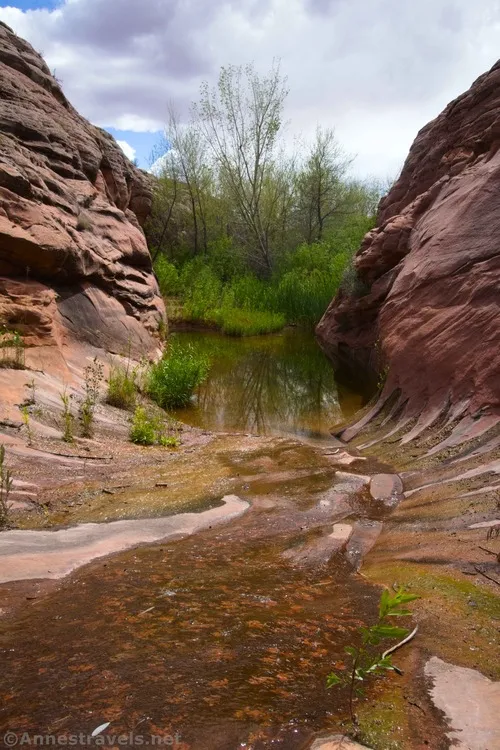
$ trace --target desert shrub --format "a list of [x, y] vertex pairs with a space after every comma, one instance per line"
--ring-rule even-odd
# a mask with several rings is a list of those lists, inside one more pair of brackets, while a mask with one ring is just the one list
[[4, 326], [0, 328], [0, 367], [16, 369], [25, 369], [25, 343], [23, 338], [20, 333], [14, 330], [9, 330]]
[[192, 345], [173, 342], [167, 348], [162, 359], [151, 365], [146, 377], [146, 390], [150, 397], [160, 406], [165, 409], [187, 406], [196, 388], [207, 378], [210, 368], [210, 361], [207, 356], [199, 351]]
[[130, 361], [125, 365], [118, 363], [112, 365], [108, 376], [106, 402], [111, 405], [121, 409], [130, 410], [134, 408], [137, 396], [137, 371], [130, 366]]
[[65, 442], [72, 443], [74, 442], [74, 416], [71, 409], [72, 395], [65, 390], [59, 395], [63, 406], [63, 439]]
[[346, 267], [343, 274], [340, 287], [344, 293], [358, 299], [368, 294], [370, 290], [370, 286], [360, 278], [354, 263], [354, 257], [352, 257], [349, 263]]
[[85, 212], [81, 211], [78, 216], [76, 226], [77, 231], [92, 231], [93, 227], [90, 217]]
[[79, 415], [82, 437], [91, 438], [94, 432], [94, 417], [95, 409], [99, 396], [100, 385], [103, 379], [104, 372], [103, 365], [95, 357], [91, 364], [84, 369], [85, 389], [85, 398], [80, 402]]

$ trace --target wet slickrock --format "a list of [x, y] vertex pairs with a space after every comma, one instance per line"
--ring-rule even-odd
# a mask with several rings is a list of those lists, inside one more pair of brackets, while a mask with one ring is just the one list
[[443, 113], [419, 132], [403, 168], [401, 176], [379, 206], [376, 228], [367, 234], [355, 259], [357, 278], [354, 290], [339, 292], [316, 329], [322, 345], [332, 358], [353, 359], [366, 365], [387, 368], [387, 380], [377, 409], [392, 395], [400, 392], [400, 425], [407, 419], [419, 418], [415, 433], [444, 416], [472, 416], [466, 431], [470, 433], [482, 410], [488, 410], [492, 419], [500, 419], [500, 318], [498, 314], [500, 271], [500, 251], [498, 243], [500, 223], [500, 62], [478, 79], [469, 90], [447, 106]]
[[163, 303], [159, 295], [142, 226], [150, 211], [152, 193], [149, 178], [126, 158], [112, 136], [82, 118], [67, 100], [39, 53], [0, 22], [0, 317], [21, 332], [29, 346], [52, 347], [52, 358], [69, 340], [87, 341], [108, 351], [121, 352], [130, 340], [132, 350], [140, 354], [153, 351], [156, 346], [155, 334], [165, 314]]

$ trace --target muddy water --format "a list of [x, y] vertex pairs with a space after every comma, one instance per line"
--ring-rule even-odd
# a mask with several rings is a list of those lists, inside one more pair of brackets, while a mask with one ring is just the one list
[[[206, 474], [208, 497], [220, 484], [251, 504], [245, 515], [227, 525], [208, 529], [192, 537], [128, 550], [93, 562], [73, 573], [40, 600], [29, 601], [21, 617], [4, 621], [0, 642], [0, 729], [69, 736], [79, 732], [87, 734], [104, 722], [112, 722], [105, 735], [136, 733], [145, 745], [151, 736], [180, 735], [182, 748], [193, 750], [227, 750], [280, 747], [291, 750], [303, 749], [315, 732], [339, 730], [346, 715], [346, 696], [340, 691], [326, 691], [325, 678], [329, 671], [343, 666], [344, 647], [352, 641], [353, 631], [375, 613], [379, 592], [352, 571], [339, 544], [332, 540], [333, 524], [372, 516], [366, 489], [346, 491], [345, 476], [341, 488], [330, 459], [317, 448], [296, 442], [293, 438], [235, 438], [213, 442], [218, 468]], [[340, 403], [337, 395], [330, 400], [320, 392], [319, 407], [287, 411], [280, 412], [279, 426], [271, 407], [265, 406], [264, 431], [320, 433]], [[182, 481], [189, 485], [191, 475], [198, 494], [200, 467], [193, 453], [193, 466], [182, 462]], [[220, 408], [203, 411], [200, 400], [196, 419], [212, 413], [228, 427]], [[143, 516], [145, 490], [140, 490], [134, 499]], [[174, 460], [167, 465], [174, 488], [177, 480]], [[133, 489], [127, 489], [127, 517], [134, 502]], [[307, 392], [301, 378], [296, 394]], [[121, 498], [113, 496], [108, 502], [119, 504]], [[135, 747], [131, 739], [124, 746]]]
[[356, 392], [337, 384], [331, 364], [320, 349], [312, 335], [298, 330], [287, 330], [281, 334], [246, 338], [230, 338], [214, 332], [174, 334], [181, 340], [192, 344], [209, 355], [213, 364], [209, 378], [196, 395], [193, 406], [178, 412], [179, 418], [190, 424], [216, 430], [238, 430], [260, 434], [292, 434], [312, 437], [329, 435], [331, 426], [350, 418], [368, 399], [371, 394]]

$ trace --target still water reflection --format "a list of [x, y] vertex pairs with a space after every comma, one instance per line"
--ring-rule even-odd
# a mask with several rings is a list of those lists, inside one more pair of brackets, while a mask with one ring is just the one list
[[328, 435], [332, 426], [351, 417], [366, 401], [365, 397], [336, 384], [332, 366], [317, 344], [312, 334], [294, 330], [288, 330], [280, 334], [239, 339], [227, 337], [213, 332], [172, 334], [183, 341], [192, 343], [210, 355], [213, 364], [209, 378], [196, 395], [192, 407], [175, 412], [178, 417], [189, 424], [214, 430], [230, 430], [266, 434], [293, 434], [310, 437]]

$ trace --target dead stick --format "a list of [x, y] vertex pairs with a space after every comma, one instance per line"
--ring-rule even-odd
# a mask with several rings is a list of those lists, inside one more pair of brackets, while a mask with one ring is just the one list
[[476, 566], [472, 566], [475, 568], [477, 572], [487, 579], [493, 582], [499, 586], [500, 586], [500, 581], [499, 581], [485, 573]]
[[497, 553], [493, 551], [483, 547], [479, 545], [478, 544], [478, 548], [492, 555], [497, 556]]

